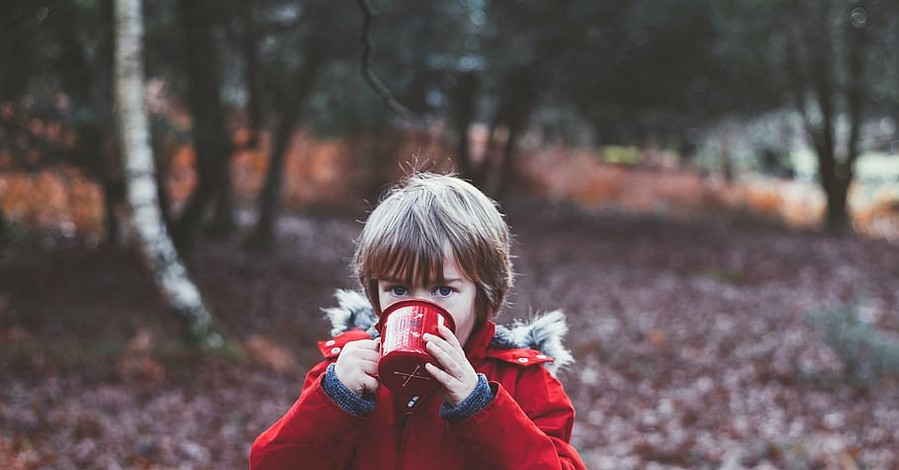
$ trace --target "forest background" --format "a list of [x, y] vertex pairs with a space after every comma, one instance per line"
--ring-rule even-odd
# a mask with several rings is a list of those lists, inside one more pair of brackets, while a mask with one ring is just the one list
[[[579, 411], [573, 441], [591, 468], [890, 468], [899, 464], [896, 402], [899, 350], [899, 6], [886, 0], [602, 1], [411, 1], [161, 0], [143, 4], [143, 93], [154, 172], [133, 171], [118, 122], [116, 46], [125, 43], [113, 0], [6, 1], [0, 22], [0, 462], [0, 468], [243, 468], [251, 440], [289, 406], [328, 329], [318, 308], [333, 305], [333, 289], [355, 287], [346, 266], [359, 225], [385, 186], [413, 169], [455, 170], [501, 202], [515, 233], [519, 280], [503, 322], [560, 307], [568, 313], [576, 365], [561, 375]], [[178, 248], [156, 257], [130, 215], [136, 206], [128, 191], [140, 177], [152, 179], [161, 229], [155, 233]], [[162, 281], [178, 266], [199, 295], [187, 306]]]

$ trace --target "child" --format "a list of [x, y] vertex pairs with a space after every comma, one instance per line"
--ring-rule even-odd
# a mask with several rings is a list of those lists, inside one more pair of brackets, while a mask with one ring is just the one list
[[[333, 339], [319, 343], [325, 360], [309, 370], [300, 396], [287, 413], [255, 440], [250, 453], [250, 469], [516, 469], [583, 469], [585, 465], [570, 442], [575, 409], [560, 383], [549, 371], [571, 362], [571, 354], [560, 344], [566, 328], [561, 312], [551, 312], [529, 325], [517, 324], [511, 331], [490, 321], [499, 310], [512, 281], [509, 229], [493, 202], [471, 184], [452, 176], [419, 172], [391, 191], [365, 222], [352, 263], [365, 294], [339, 291], [340, 308], [326, 310], [334, 324]], [[427, 371], [441, 384], [441, 391], [421, 397], [401, 396], [378, 384], [379, 337], [374, 325], [381, 311], [396, 300], [418, 297], [436, 302], [453, 314], [456, 333], [441, 325], [438, 335], [425, 335], [428, 351], [442, 367], [427, 366]]]

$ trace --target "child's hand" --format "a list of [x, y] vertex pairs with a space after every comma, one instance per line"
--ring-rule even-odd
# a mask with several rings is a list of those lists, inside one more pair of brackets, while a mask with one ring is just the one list
[[458, 340], [449, 328], [442, 324], [437, 327], [442, 338], [431, 334], [425, 334], [424, 338], [427, 343], [427, 350], [441, 365], [442, 369], [428, 363], [426, 369], [444, 388], [444, 395], [446, 402], [452, 406], [456, 406], [468, 397], [477, 385], [478, 381], [477, 373], [467, 359], [464, 351]]
[[347, 343], [340, 354], [336, 363], [334, 372], [340, 382], [355, 394], [361, 396], [365, 393], [374, 393], [380, 384], [376, 378], [379, 358], [380, 339], [375, 340], [358, 340]]

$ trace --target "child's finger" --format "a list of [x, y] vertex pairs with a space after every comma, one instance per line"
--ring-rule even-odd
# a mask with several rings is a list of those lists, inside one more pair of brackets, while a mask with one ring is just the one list
[[446, 351], [442, 349], [434, 342], [428, 342], [426, 347], [433, 357], [440, 363], [444, 370], [450, 376], [458, 379], [462, 374], [462, 369], [457, 359]]
[[364, 392], [373, 393], [378, 389], [379, 385], [379, 381], [375, 378], [367, 374], [365, 374], [360, 380], [362, 387]]
[[432, 344], [448, 354], [457, 362], [464, 358], [464, 352], [459, 349], [454, 347], [444, 339], [434, 335], [426, 333], [424, 337], [426, 344]]
[[379, 348], [380, 342], [380, 338], [377, 339], [359, 340], [359, 344], [363, 350], [369, 351], [373, 351], [377, 352]]
[[360, 369], [368, 375], [376, 375], [378, 368], [378, 361], [364, 360], [360, 362]]
[[446, 388], [449, 388], [455, 380], [452, 376], [445, 371], [441, 369], [430, 363], [426, 363], [425, 366], [426, 371]]
[[438, 324], [438, 331], [443, 337], [446, 341], [454, 346], [459, 347], [457, 348], [462, 349], [457, 337], [455, 335], [447, 326], [443, 324]]
[[423, 338], [426, 342], [430, 343], [432, 342], [436, 344], [448, 344], [445, 339], [430, 333], [424, 333]]
[[356, 353], [358, 358], [362, 360], [368, 361], [372, 361], [376, 362], [379, 360], [380, 354], [379, 352], [372, 350], [358, 350]]
[[428, 333], [424, 333], [423, 338], [428, 342], [432, 342], [440, 346], [444, 349], [448, 351], [461, 350], [461, 348], [457, 348], [451, 343], [447, 340], [439, 336]]

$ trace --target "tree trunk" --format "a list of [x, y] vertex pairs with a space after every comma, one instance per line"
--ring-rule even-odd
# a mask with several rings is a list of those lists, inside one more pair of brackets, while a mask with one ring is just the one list
[[508, 137], [504, 145], [496, 181], [495, 188], [492, 192], [494, 197], [503, 204], [507, 204], [511, 190], [515, 182], [516, 164], [515, 160], [517, 149], [517, 141], [525, 123], [516, 120], [516, 122], [510, 123], [508, 127]]
[[503, 203], [507, 202], [515, 180], [516, 165], [515, 158], [517, 151], [517, 141], [520, 135], [525, 132], [530, 117], [537, 104], [539, 81], [538, 72], [539, 68], [534, 64], [527, 64], [514, 68], [505, 78], [497, 113], [497, 122], [507, 125], [508, 137], [505, 143], [493, 185], [494, 190], [490, 191], [493, 197]]
[[0, 248], [5, 247], [8, 240], [8, 232], [7, 221], [4, 213], [1, 206], [0, 208]]
[[[125, 187], [122, 160], [116, 156], [116, 144], [112, 129], [104, 129], [99, 145], [100, 149], [98, 155], [102, 156], [102, 161], [99, 176], [103, 190], [106, 222], [106, 231], [105, 242], [110, 246], [119, 247], [123, 243], [119, 210], [124, 208], [126, 202]], [[101, 4], [104, 27], [103, 33], [105, 38], [104, 45], [100, 52], [98, 62], [100, 64], [103, 88], [102, 97], [97, 107], [103, 111], [101, 122], [107, 122], [113, 118], [114, 111], [114, 100], [112, 87], [114, 60], [114, 47], [116, 43], [114, 25], [114, 9], [113, 0], [102, 0]]]
[[120, 163], [115, 156], [113, 151], [108, 144], [110, 130], [102, 128], [95, 122], [81, 122], [76, 125], [78, 138], [72, 152], [72, 160], [98, 182], [103, 195], [103, 210], [104, 232], [103, 245], [109, 247], [117, 247], [122, 245], [119, 215], [119, 209], [124, 203], [124, 185]]
[[31, 12], [34, 7], [23, 2], [15, 7], [5, 6], [0, 31], [0, 61], [3, 65], [3, 73], [0, 73], [0, 102], [15, 102], [28, 93], [29, 79], [32, 75], [34, 68], [38, 66], [39, 59], [34, 51], [38, 47], [33, 37], [40, 29], [29, 27], [21, 27], [21, 25], [29, 24], [30, 18], [26, 19], [26, 11]]
[[104, 234], [104, 244], [109, 247], [120, 247], [122, 242], [118, 209], [123, 201], [123, 189], [121, 181], [115, 181], [110, 178], [104, 178], [100, 181], [103, 192], [104, 220], [105, 233]]
[[483, 161], [479, 164], [473, 161], [470, 149], [468, 132], [474, 118], [479, 82], [477, 74], [471, 70], [457, 74], [456, 84], [451, 97], [451, 105], [452, 109], [451, 124], [457, 140], [456, 149], [456, 157], [461, 175], [470, 180], [480, 188], [483, 184]]
[[[174, 236], [178, 248], [191, 249], [198, 226], [202, 224], [211, 200], [216, 197], [225, 202], [229, 200], [230, 188], [225, 188], [230, 180], [227, 176], [232, 149], [232, 144], [226, 129], [220, 94], [221, 83], [209, 3], [201, 0], [180, 0], [187, 53], [187, 65], [189, 81], [188, 99], [193, 116], [192, 133], [197, 164], [197, 185], [176, 225]], [[219, 229], [233, 226], [230, 212], [230, 207], [223, 207], [222, 211], [228, 211], [226, 215], [219, 214]], [[229, 195], [223, 196], [220, 191], [228, 191]]]
[[87, 53], [91, 49], [84, 44], [77, 25], [72, 19], [77, 17], [77, 9], [74, 5], [62, 4], [56, 14], [64, 18], [55, 31], [64, 49], [63, 55], [65, 59], [60, 65], [60, 76], [71, 102], [71, 116], [77, 137], [76, 144], [72, 151], [71, 160], [98, 182], [103, 194], [104, 245], [114, 247], [121, 246], [119, 209], [124, 203], [124, 193], [120, 162], [109, 144], [112, 139], [112, 133], [107, 124], [112, 118], [112, 105], [113, 45], [114, 41], [113, 20], [113, 6], [111, 0], [103, 0], [99, 6], [103, 20], [102, 37], [94, 54]]
[[373, 204], [378, 201], [384, 190], [395, 178], [394, 172], [396, 168], [396, 157], [404, 137], [394, 129], [371, 139], [356, 139], [356, 143], [349, 152], [354, 155], [363, 156], [354, 163], [356, 170], [353, 175], [360, 177], [363, 197], [363, 201]]
[[282, 115], [274, 137], [274, 144], [267, 169], [264, 185], [259, 197], [258, 206], [259, 218], [249, 241], [250, 246], [257, 248], [269, 248], [274, 240], [274, 226], [283, 180], [282, 176], [284, 160], [293, 137], [293, 131], [299, 119], [298, 112], [292, 111]]
[[825, 188], [826, 202], [825, 228], [829, 231], [834, 233], [851, 232], [851, 221], [848, 209], [848, 191], [849, 181], [842, 180], [837, 183]]
[[253, 234], [247, 242], [251, 247], [264, 249], [270, 247], [274, 239], [274, 227], [277, 215], [281, 190], [283, 183], [283, 167], [289, 147], [293, 137], [293, 133], [301, 119], [302, 108], [311, 91], [313, 83], [324, 58], [318, 47], [311, 46], [306, 49], [306, 60], [301, 71], [294, 81], [293, 98], [283, 97], [278, 100], [283, 106], [280, 111], [281, 119], [274, 137], [274, 144], [266, 174], [265, 182], [259, 200], [259, 218]]
[[203, 348], [221, 348], [224, 344], [223, 338], [215, 329], [213, 317], [204, 304], [200, 294], [180, 260], [166, 229], [159, 211], [154, 163], [150, 143], [147, 113], [143, 100], [144, 82], [142, 62], [143, 58], [143, 23], [140, 0], [115, 0], [115, 21], [116, 29], [115, 70], [116, 112], [127, 183], [127, 194], [131, 221], [137, 235], [140, 248], [159, 289], [181, 322], [186, 341]]
[[[860, 143], [861, 129], [864, 117], [866, 64], [866, 55], [869, 45], [869, 38], [867, 21], [858, 23], [850, 19], [846, 24], [847, 31], [846, 66], [848, 73], [848, 81], [846, 92], [847, 114], [850, 122], [849, 134], [845, 150], [844, 160], [835, 164], [833, 178], [835, 187], [828, 191], [827, 198], [828, 204], [826, 222], [827, 229], [833, 232], [852, 232], [852, 219], [848, 206], [848, 192], [854, 178], [856, 161], [861, 152]], [[864, 0], [859, 0], [855, 8], [864, 8], [868, 6]], [[877, 21], [873, 18], [869, 21]]]
[[[846, 63], [842, 64], [847, 71], [848, 81], [845, 88], [841, 88], [833, 62], [826, 59], [834, 47], [832, 35], [827, 31], [827, 9], [817, 9], [806, 3], [799, 3], [798, 15], [812, 19], [807, 26], [806, 34], [800, 39], [809, 45], [808, 71], [801, 67], [800, 56], [793, 47], [788, 49], [789, 64], [795, 92], [807, 132], [811, 138], [819, 166], [819, 180], [826, 197], [825, 229], [834, 233], [851, 232], [852, 227], [848, 204], [848, 192], [854, 177], [854, 165], [860, 152], [859, 140], [864, 104], [865, 55], [868, 49], [866, 24], [853, 24], [848, 18], [844, 19], [847, 29], [845, 52]], [[849, 121], [849, 131], [848, 142], [842, 150], [837, 148], [837, 104], [844, 100]], [[809, 88], [813, 93], [820, 112], [820, 123], [814, 123], [806, 108], [805, 95]], [[865, 7], [861, 3], [858, 8]]]
[[732, 147], [732, 128], [729, 126], [723, 130], [719, 136], [719, 153], [721, 161], [721, 170], [724, 181], [729, 185], [734, 183], [735, 177]]
[[218, 237], [224, 237], [232, 234], [235, 230], [237, 225], [233, 213], [234, 211], [233, 204], [232, 183], [230, 171], [230, 165], [226, 165], [215, 193], [214, 209], [213, 218], [206, 232], [211, 235]]
[[252, 148], [257, 148], [260, 130], [264, 128], [262, 93], [262, 85], [259, 72], [261, 68], [258, 55], [258, 36], [253, 15], [253, 0], [243, 0], [242, 6], [243, 10], [243, 33], [244, 77], [248, 95], [248, 124], [249, 136], [245, 146]]

